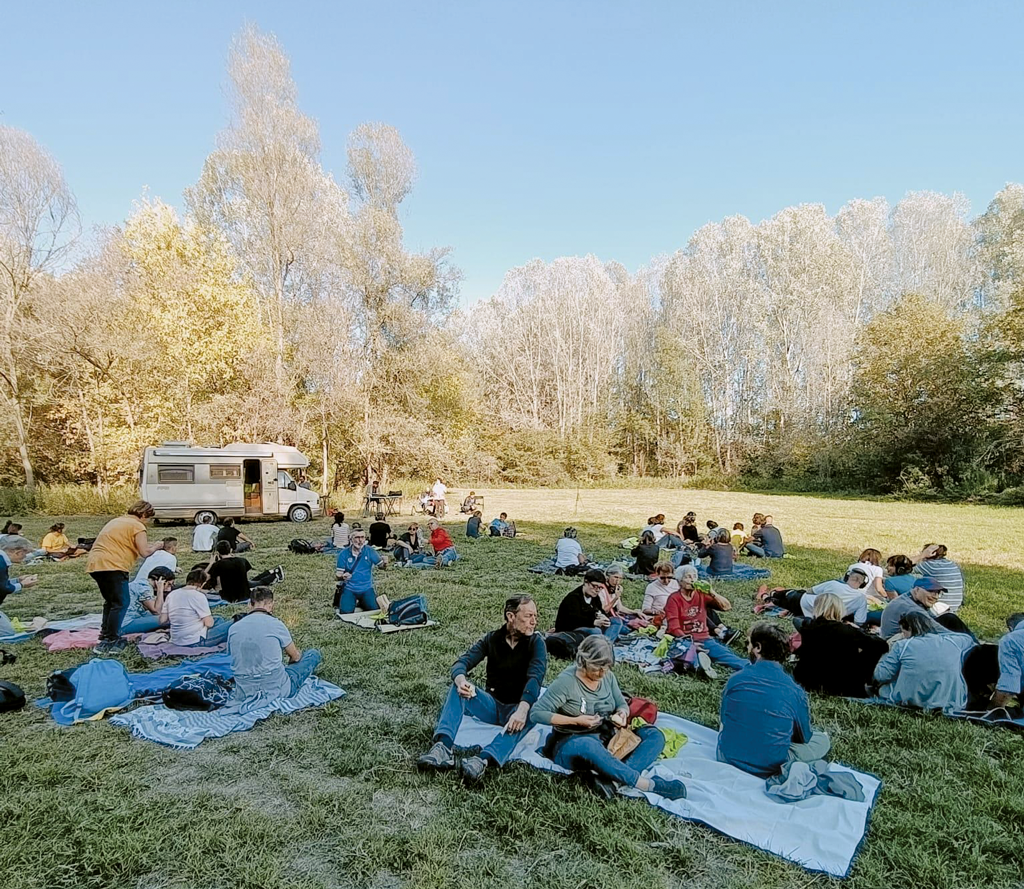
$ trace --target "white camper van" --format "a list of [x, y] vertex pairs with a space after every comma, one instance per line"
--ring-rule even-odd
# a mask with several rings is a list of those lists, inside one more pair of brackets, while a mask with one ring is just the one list
[[223, 448], [201, 448], [178, 442], [168, 442], [159, 446], [145, 448], [140, 473], [141, 498], [153, 504], [156, 519], [190, 519], [199, 524], [207, 514], [215, 523], [218, 517], [263, 518], [285, 517], [294, 522], [305, 522], [322, 513], [319, 498], [315, 492], [298, 486], [288, 470], [305, 470], [310, 461], [294, 447], [274, 444], [233, 444]]

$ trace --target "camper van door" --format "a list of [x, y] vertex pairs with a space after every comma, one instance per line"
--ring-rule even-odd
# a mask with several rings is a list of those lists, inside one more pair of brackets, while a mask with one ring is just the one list
[[261, 462], [262, 474], [262, 506], [264, 515], [280, 515], [280, 506], [278, 482], [278, 472], [277, 461], [272, 458], [263, 458]]

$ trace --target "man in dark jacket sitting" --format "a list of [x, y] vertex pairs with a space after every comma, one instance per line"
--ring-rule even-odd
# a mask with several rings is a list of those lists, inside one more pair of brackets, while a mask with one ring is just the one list
[[[419, 768], [438, 771], [452, 769], [455, 764], [452, 748], [462, 720], [467, 713], [484, 723], [502, 726], [502, 730], [481, 753], [461, 760], [460, 771], [464, 778], [476, 781], [481, 779], [490, 761], [500, 767], [504, 764], [527, 729], [530, 706], [539, 698], [547, 664], [547, 653], [542, 639], [536, 634], [537, 608], [532, 596], [520, 595], [507, 599], [504, 610], [505, 624], [481, 638], [452, 666], [451, 675], [453, 681], [436, 727], [431, 748], [416, 761]], [[467, 674], [486, 658], [486, 690], [477, 687], [467, 679]]]

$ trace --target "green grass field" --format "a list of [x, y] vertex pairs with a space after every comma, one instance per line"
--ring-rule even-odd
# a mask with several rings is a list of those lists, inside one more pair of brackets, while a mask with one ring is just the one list
[[[325, 537], [328, 525], [255, 524], [244, 527], [259, 547], [249, 560], [261, 568], [283, 563], [287, 576], [278, 589], [278, 612], [301, 646], [323, 650], [322, 676], [346, 689], [347, 697], [325, 708], [271, 721], [185, 753], [142, 742], [102, 721], [61, 729], [36, 707], [0, 717], [0, 885], [5, 889], [275, 887], [446, 887], [688, 887], [811, 887], [837, 883], [631, 800], [600, 803], [578, 784], [515, 764], [471, 790], [453, 775], [424, 776], [415, 772], [414, 759], [427, 746], [453, 659], [483, 632], [500, 624], [502, 603], [510, 593], [529, 592], [539, 600], [542, 626], [549, 626], [570, 580], [529, 575], [524, 569], [547, 555], [566, 523], [576, 525], [586, 551], [604, 560], [654, 512], [665, 512], [673, 523], [689, 508], [720, 523], [748, 520], [755, 509], [774, 514], [792, 556], [771, 564], [774, 585], [803, 586], [840, 574], [865, 546], [909, 554], [928, 542], [943, 542], [965, 569], [968, 586], [963, 616], [981, 635], [997, 639], [1007, 613], [1024, 609], [1024, 549], [1017, 540], [1021, 510], [681, 491], [529, 491], [487, 491], [486, 519], [504, 509], [518, 522], [519, 539], [465, 541], [460, 520], [448, 523], [463, 559], [446, 572], [385, 571], [377, 587], [392, 598], [423, 591], [440, 627], [387, 637], [340, 625], [329, 610], [334, 564], [327, 556], [294, 556], [285, 547], [293, 536]], [[833, 757], [881, 776], [884, 783], [867, 840], [847, 885], [854, 887], [1020, 887], [1024, 878], [1024, 738], [1009, 732], [814, 696], [811, 720], [833, 737]], [[67, 617], [100, 610], [100, 598], [81, 561], [42, 566], [40, 586], [8, 598], [4, 610], [13, 617]], [[722, 683], [646, 675], [616, 666], [622, 688], [696, 721], [715, 726]], [[46, 675], [92, 657], [87, 651], [49, 654], [37, 640], [13, 647], [19, 662], [0, 671], [34, 698], [43, 695]], [[728, 621], [745, 628], [752, 622], [750, 585], [721, 584], [737, 611]], [[150, 535], [176, 534], [183, 542], [178, 563], [191, 566], [190, 527], [156, 528]], [[103, 520], [70, 517], [69, 536], [93, 536]], [[53, 519], [28, 518], [25, 531], [37, 541]], [[150, 668], [131, 650], [122, 656], [129, 670]], [[627, 582], [627, 604], [639, 604], [641, 585]], [[549, 679], [565, 665], [553, 660]]]

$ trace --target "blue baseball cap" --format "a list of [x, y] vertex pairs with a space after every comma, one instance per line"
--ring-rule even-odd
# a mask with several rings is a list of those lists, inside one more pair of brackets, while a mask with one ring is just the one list
[[947, 590], [939, 581], [932, 577], [923, 577], [916, 580], [914, 584], [914, 588], [919, 588], [931, 592], [945, 592]]

